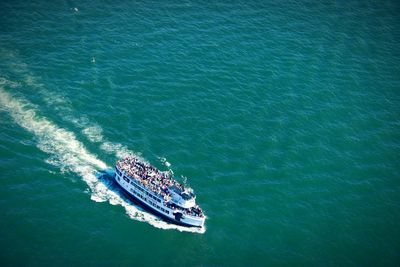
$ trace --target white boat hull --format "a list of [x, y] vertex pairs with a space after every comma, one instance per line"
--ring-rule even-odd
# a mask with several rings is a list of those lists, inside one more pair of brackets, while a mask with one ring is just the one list
[[203, 217], [194, 216], [185, 213], [181, 210], [177, 209], [173, 209], [165, 205], [163, 201], [155, 197], [152, 192], [140, 184], [135, 182], [135, 180], [126, 175], [123, 171], [119, 170], [115, 174], [115, 181], [132, 197], [144, 205], [149, 209], [173, 222], [177, 224], [194, 227], [204, 227], [205, 218]]

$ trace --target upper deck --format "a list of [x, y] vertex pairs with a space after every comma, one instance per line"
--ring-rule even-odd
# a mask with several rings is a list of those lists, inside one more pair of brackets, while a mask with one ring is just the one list
[[155, 193], [164, 196], [168, 195], [167, 190], [169, 187], [174, 186], [182, 190], [183, 192], [184, 188], [183, 185], [174, 180], [168, 172], [162, 172], [157, 169], [149, 164], [143, 162], [133, 157], [127, 157], [118, 161], [117, 162], [117, 167], [131, 177], [138, 181], [145, 186]]

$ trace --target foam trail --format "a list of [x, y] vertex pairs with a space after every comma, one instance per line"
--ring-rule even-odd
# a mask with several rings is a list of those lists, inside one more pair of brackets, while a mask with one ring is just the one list
[[120, 205], [124, 207], [128, 215], [133, 219], [146, 222], [158, 228], [167, 229], [175, 229], [181, 231], [204, 233], [206, 229], [197, 229], [178, 226], [164, 222], [157, 217], [144, 211], [123, 197], [115, 190], [111, 190], [110, 184], [98, 178], [98, 170], [105, 170], [109, 169], [106, 164], [88, 151], [81, 142], [77, 140], [75, 134], [57, 126], [46, 118], [38, 116], [35, 108], [31, 103], [24, 100], [17, 99], [0, 87], [0, 110], [7, 111], [15, 122], [33, 134], [37, 139], [37, 148], [51, 155], [47, 162], [56, 166], [60, 167], [62, 171], [71, 171], [81, 176], [88, 186], [91, 192], [91, 199], [98, 202], [108, 201], [111, 205]]
[[[103, 151], [109, 154], [113, 154], [118, 158], [122, 158], [130, 155], [137, 154], [121, 144], [108, 141], [103, 134], [103, 129], [97, 124], [90, 121], [86, 116], [76, 117], [73, 115], [74, 111], [70, 107], [69, 100], [54, 93], [48, 93], [48, 90], [42, 88], [39, 92], [44, 96], [44, 99], [48, 105], [54, 108], [64, 120], [73, 123], [77, 127], [81, 129], [82, 134], [85, 135], [88, 140], [93, 143], [98, 143]], [[29, 85], [33, 86], [36, 84], [31, 84]], [[65, 114], [69, 114], [66, 117]]]
[[[40, 78], [37, 77], [29, 70], [27, 65], [19, 60], [18, 53], [15, 51], [6, 50], [0, 48], [0, 56], [10, 63], [6, 65], [11, 68], [13, 72], [18, 73], [21, 77], [24, 84], [31, 88], [35, 89], [35, 93], [39, 94], [46, 103], [49, 106], [55, 110], [62, 119], [71, 123], [80, 128], [83, 135], [91, 142], [100, 144], [100, 149], [109, 154], [112, 154], [119, 158], [125, 157], [129, 155], [134, 155], [139, 157], [141, 156], [118, 143], [111, 142], [104, 137], [102, 128], [97, 124], [92, 122], [85, 116], [76, 117], [74, 114], [74, 110], [71, 108], [71, 104], [68, 98], [60, 94], [58, 94], [47, 89], [43, 83], [41, 83]], [[1, 78], [0, 85], [7, 82], [7, 85], [14, 88], [21, 84], [15, 82], [13, 87], [10, 81], [6, 81], [6, 79]]]
[[25, 101], [19, 101], [12, 98], [11, 95], [2, 89], [0, 89], [0, 102], [4, 108], [8, 111], [14, 120], [21, 126], [35, 135], [39, 140], [39, 148], [47, 153], [59, 155], [68, 162], [72, 163], [71, 166], [79, 166], [78, 162], [81, 161], [86, 164], [95, 168], [104, 169], [108, 166], [107, 165], [88, 152], [79, 141], [77, 141], [74, 134], [58, 127], [48, 120], [47, 119], [38, 117], [34, 109], [29, 109], [30, 104]]

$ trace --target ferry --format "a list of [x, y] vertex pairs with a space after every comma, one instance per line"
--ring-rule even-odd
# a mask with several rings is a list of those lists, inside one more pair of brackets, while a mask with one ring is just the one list
[[176, 224], [192, 227], [204, 228], [205, 216], [202, 210], [196, 203], [196, 197], [192, 189], [181, 184], [175, 180], [170, 172], [160, 171], [151, 165], [133, 156], [129, 156], [117, 161], [115, 168], [115, 180], [130, 196], [157, 214]]

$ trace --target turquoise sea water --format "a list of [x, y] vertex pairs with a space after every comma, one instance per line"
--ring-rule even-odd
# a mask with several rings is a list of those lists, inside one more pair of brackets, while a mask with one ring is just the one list
[[[364, 266], [398, 266], [400, 262], [400, 60], [399, 3], [395, 1], [172, 1], [0, 1], [0, 266]], [[207, 216], [206, 229], [201, 231], [171, 225], [142, 210], [121, 193], [105, 170], [126, 153], [135, 153], [163, 170], [171, 168], [179, 181], [187, 178]]]

